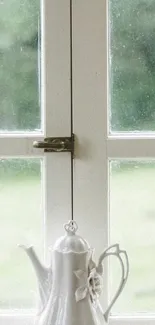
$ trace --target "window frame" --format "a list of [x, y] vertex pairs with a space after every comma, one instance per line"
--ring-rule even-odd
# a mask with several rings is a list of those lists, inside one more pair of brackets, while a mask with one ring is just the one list
[[[95, 249], [97, 258], [103, 249], [108, 246], [110, 241], [109, 234], [110, 230], [109, 187], [109, 163], [111, 159], [155, 159], [155, 153], [154, 149], [155, 139], [155, 134], [151, 133], [114, 133], [110, 134], [108, 117], [109, 111], [109, 77], [108, 73], [109, 55], [108, 4], [108, 0], [79, 0], [73, 3], [73, 32], [74, 92], [74, 131], [78, 139], [75, 163], [75, 216], [82, 234], [91, 244]], [[153, 325], [155, 322], [155, 315], [139, 314], [133, 315], [118, 315], [109, 317], [109, 325], [124, 325], [128, 324], [137, 325]], [[104, 272], [104, 292], [103, 305], [105, 310], [108, 303], [108, 265], [106, 262]], [[97, 236], [94, 236], [95, 229]]]
[[[155, 158], [154, 146], [155, 134], [144, 134], [140, 135], [130, 134], [108, 134], [108, 0], [80, 0], [72, 2], [72, 13], [73, 35], [72, 43], [73, 67], [73, 126], [75, 137], [74, 182], [74, 217], [78, 224], [80, 235], [86, 238], [95, 250], [95, 256], [96, 260], [109, 242], [109, 159], [124, 158], [149, 158]], [[70, 0], [63, 1], [51, 0], [42, 0], [42, 80], [41, 84], [42, 94], [42, 105], [45, 113], [43, 119], [45, 128], [42, 133], [16, 134], [0, 134], [0, 156], [5, 157], [44, 157], [43, 187], [44, 197], [44, 212], [46, 216], [44, 225], [45, 229], [45, 247], [52, 245], [56, 238], [62, 234], [62, 226], [71, 215], [71, 180], [70, 153], [46, 154], [41, 150], [35, 149], [31, 146], [34, 140], [41, 140], [48, 136], [70, 136], [71, 132], [70, 74], [71, 76], [70, 55]], [[110, 316], [109, 325], [153, 325], [155, 321], [155, 316], [145, 316], [138, 315], [134, 316]], [[9, 312], [0, 312], [0, 323], [6, 325], [18, 324], [33, 323], [33, 313], [21, 311]], [[104, 297], [102, 301], [105, 309], [108, 302], [108, 265], [106, 262], [104, 272]], [[94, 237], [94, 228], [97, 235]]]
[[[47, 249], [55, 240], [60, 235], [59, 230], [66, 221], [66, 215], [68, 220], [71, 216], [71, 162], [70, 153], [46, 153], [42, 150], [33, 148], [33, 141], [43, 141], [45, 137], [67, 136], [71, 136], [71, 116], [70, 93], [70, 4], [69, 0], [61, 3], [55, 0], [41, 0], [41, 33], [42, 37], [41, 64], [41, 97], [42, 123], [43, 129], [39, 132], [8, 132], [0, 132], [0, 157], [5, 159], [14, 158], [42, 158], [42, 202], [43, 224], [45, 255], [45, 260], [48, 261], [48, 254]], [[8, 325], [17, 324], [23, 325], [28, 323], [33, 325], [34, 311], [30, 310], [8, 310], [0, 310], [0, 324]]]

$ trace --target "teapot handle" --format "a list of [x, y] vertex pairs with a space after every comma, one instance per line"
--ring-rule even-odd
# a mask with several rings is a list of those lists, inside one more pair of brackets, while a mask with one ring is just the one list
[[[115, 244], [106, 249], [101, 255], [99, 259], [99, 262], [96, 270], [101, 276], [103, 273], [103, 267], [102, 263], [104, 259], [105, 258], [109, 256], [116, 256], [119, 260], [121, 265], [122, 273], [121, 280], [117, 290], [112, 300], [104, 313], [100, 304], [99, 302], [98, 305], [102, 314], [103, 314], [105, 321], [107, 322], [109, 314], [110, 311], [116, 301], [123, 289], [127, 281], [128, 276], [129, 272], [129, 264], [128, 257], [126, 251], [120, 249], [118, 244]], [[123, 262], [122, 256], [124, 256], [124, 260]]]

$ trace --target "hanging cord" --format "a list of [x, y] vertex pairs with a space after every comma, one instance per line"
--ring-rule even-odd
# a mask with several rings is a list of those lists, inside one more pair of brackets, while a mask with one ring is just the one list
[[73, 155], [71, 152], [71, 219], [73, 222], [74, 218], [74, 183], [73, 185], [74, 179], [74, 172], [73, 159]]
[[[71, 114], [71, 137], [73, 134], [73, 19], [72, 10], [73, 12], [72, 4], [72, 0], [70, 0], [70, 96]], [[73, 161], [74, 157], [73, 158], [73, 153], [71, 153], [71, 220], [74, 220], [74, 165]]]

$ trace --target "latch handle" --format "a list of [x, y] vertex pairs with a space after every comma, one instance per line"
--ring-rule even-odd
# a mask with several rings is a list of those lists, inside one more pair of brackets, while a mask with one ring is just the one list
[[45, 138], [44, 141], [34, 141], [33, 143], [33, 147], [36, 148], [40, 149], [44, 149], [44, 152], [72, 152], [70, 153], [74, 154], [74, 135], [73, 133], [71, 137], [53, 137]]

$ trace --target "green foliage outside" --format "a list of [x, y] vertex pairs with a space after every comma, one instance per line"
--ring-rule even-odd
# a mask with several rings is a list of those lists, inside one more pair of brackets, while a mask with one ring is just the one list
[[34, 130], [40, 128], [40, 122], [39, 93], [38, 70], [39, 64], [38, 33], [39, 11], [39, 0], [12, 0], [10, 1], [1, 1], [0, 4], [0, 129], [12, 131], [19, 130]]
[[127, 131], [138, 130], [155, 130], [155, 0], [110, 0], [110, 10], [111, 14], [110, 19], [110, 30], [111, 36], [110, 47], [111, 45], [110, 55], [112, 64], [111, 65], [110, 83], [111, 87], [111, 98], [112, 116], [111, 121], [113, 130]]
[[14, 180], [14, 178], [17, 182], [19, 178], [20, 182], [22, 177], [23, 180], [25, 176], [26, 179], [30, 179], [34, 178], [38, 179], [38, 178], [40, 174], [41, 167], [41, 163], [40, 159], [32, 159], [34, 158], [28, 159], [21, 159], [17, 158], [9, 159], [2, 158], [1, 160], [0, 158], [0, 184], [7, 181], [9, 182]]

